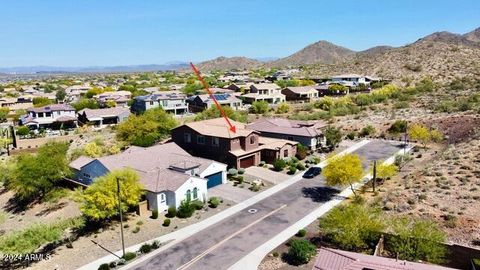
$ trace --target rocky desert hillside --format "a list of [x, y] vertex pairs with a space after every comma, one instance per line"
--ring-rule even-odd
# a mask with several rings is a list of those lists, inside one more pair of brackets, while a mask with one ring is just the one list
[[273, 67], [292, 66], [298, 66], [319, 63], [331, 64], [338, 63], [344, 61], [355, 54], [355, 52], [351, 50], [334, 44], [327, 41], [320, 41], [313, 44], [309, 45], [301, 50], [289, 56], [277, 60], [266, 64]]
[[200, 68], [204, 70], [247, 69], [262, 67], [277, 67], [277, 68], [302, 66], [303, 76], [308, 77], [324, 77], [341, 73], [353, 73], [373, 75], [391, 79], [396, 82], [407, 83], [428, 76], [439, 82], [447, 81], [457, 77], [463, 77], [467, 75], [480, 75], [480, 28], [462, 35], [448, 32], [437, 32], [422, 38], [410, 44], [401, 47], [377, 46], [364, 51], [356, 52], [336, 45], [326, 41], [322, 41], [312, 44], [297, 52], [287, 57], [266, 63], [262, 63], [258, 61], [241, 57], [226, 58], [222, 57], [209, 61], [200, 64]]
[[222, 56], [211, 60], [200, 63], [197, 65], [199, 69], [203, 71], [222, 70], [236, 70], [251, 69], [260, 67], [263, 63], [257, 60], [252, 59], [244, 57], [230, 57], [230, 58]]

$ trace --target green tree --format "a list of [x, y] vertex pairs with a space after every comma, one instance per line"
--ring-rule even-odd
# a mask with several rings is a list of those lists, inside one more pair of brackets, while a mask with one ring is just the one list
[[63, 101], [65, 99], [66, 95], [66, 93], [64, 89], [60, 88], [61, 89], [57, 90], [56, 94], [55, 94], [57, 101]]
[[188, 200], [182, 200], [178, 209], [176, 213], [176, 215], [180, 218], [187, 218], [192, 216], [195, 210], [195, 208], [191, 201], [187, 199]]
[[122, 212], [128, 211], [128, 209], [137, 205], [143, 192], [143, 188], [139, 181], [139, 176], [133, 169], [123, 169], [121, 170], [115, 170], [103, 176], [96, 178], [94, 182], [80, 195], [80, 200], [81, 204], [80, 209], [87, 218], [91, 220], [98, 221], [111, 218], [118, 215], [117, 179], [119, 179], [120, 185], [120, 190], [121, 208]]
[[35, 108], [36, 107], [41, 107], [49, 105], [54, 103], [53, 101], [48, 98], [44, 97], [34, 97], [32, 101]]
[[289, 112], [290, 111], [290, 107], [287, 102], [283, 102], [279, 104], [276, 110], [276, 113], [279, 114], [284, 114]]
[[86, 144], [84, 148], [84, 153], [88, 156], [94, 158], [96, 158], [102, 156], [103, 152], [103, 148], [95, 142], [91, 142], [87, 144]]
[[99, 105], [96, 100], [84, 98], [81, 98], [80, 100], [75, 103], [71, 104], [75, 109], [77, 111], [79, 111], [86, 108], [93, 109], [98, 109], [99, 107]]
[[274, 169], [277, 171], [282, 171], [287, 165], [286, 161], [282, 159], [276, 159], [273, 163]]
[[332, 148], [336, 147], [341, 141], [342, 139], [342, 135], [341, 130], [332, 126], [328, 126], [325, 130], [324, 134], [326, 141], [326, 145]]
[[353, 184], [360, 181], [364, 175], [364, 171], [363, 169], [361, 160], [359, 156], [355, 154], [345, 154], [343, 155], [337, 155], [329, 159], [327, 164], [324, 168], [322, 172], [328, 186], [346, 185], [350, 185], [352, 191], [356, 197], [357, 195], [354, 189]]
[[127, 142], [131, 144], [144, 147], [153, 145], [157, 141], [165, 138], [170, 134], [170, 130], [176, 126], [177, 126], [177, 122], [172, 115], [167, 113], [162, 108], [154, 108], [156, 109], [147, 110], [144, 114], [138, 115], [130, 115], [128, 119], [116, 126], [116, 135], [119, 140]]
[[[215, 105], [212, 105], [210, 108], [199, 113], [195, 115], [195, 121], [198, 121], [210, 119], [222, 117], [221, 113]], [[247, 114], [243, 112], [235, 111], [229, 106], [222, 106], [223, 111], [224, 111], [226, 116], [231, 119], [235, 121], [246, 123], [247, 121]]]
[[37, 154], [23, 154], [18, 157], [17, 164], [11, 180], [8, 185], [8, 188], [14, 191], [19, 198], [27, 201], [39, 198], [43, 198], [46, 194], [54, 189], [56, 183], [64, 177], [70, 175], [70, 170], [67, 158], [68, 144], [64, 143], [51, 141], [40, 147]]
[[348, 87], [345, 86], [340, 84], [332, 84], [330, 85], [329, 85], [328, 89], [330, 93], [343, 93], [348, 91]]
[[342, 249], [351, 250], [359, 250], [375, 246], [385, 225], [382, 218], [380, 209], [361, 204], [350, 204], [337, 207], [330, 211], [324, 218], [320, 219], [320, 231], [324, 234]]
[[433, 263], [438, 263], [442, 262], [446, 254], [446, 250], [442, 243], [445, 241], [445, 233], [441, 231], [436, 222], [425, 220], [414, 220], [404, 217], [393, 220], [391, 227], [391, 232], [393, 236], [389, 238], [386, 244], [389, 250], [398, 255], [400, 259], [412, 261], [424, 260]]
[[17, 135], [21, 136], [25, 136], [29, 134], [30, 133], [30, 129], [26, 126], [22, 126], [18, 127], [18, 128], [16, 132]]
[[290, 262], [294, 265], [299, 265], [308, 263], [313, 256], [315, 256], [316, 252], [316, 246], [307, 240], [303, 239], [295, 239], [290, 242], [290, 246], [287, 255]]
[[1, 107], [0, 110], [0, 123], [5, 122], [7, 119], [7, 117], [10, 111], [10, 109], [6, 107]]
[[251, 112], [255, 114], [263, 114], [268, 112], [269, 110], [269, 104], [265, 101], [256, 101], [252, 103]]

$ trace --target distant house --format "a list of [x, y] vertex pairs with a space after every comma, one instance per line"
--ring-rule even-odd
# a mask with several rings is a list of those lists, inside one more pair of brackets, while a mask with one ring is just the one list
[[261, 136], [280, 139], [284, 139], [297, 142], [307, 147], [312, 150], [315, 150], [320, 147], [325, 145], [325, 138], [322, 130], [327, 126], [323, 123], [318, 121], [299, 121], [280, 118], [262, 118], [246, 126], [248, 129], [257, 131]]
[[31, 128], [37, 129], [42, 128], [46, 128], [59, 129], [62, 127], [66, 128], [71, 127], [77, 127], [77, 120], [74, 108], [66, 104], [53, 104], [37, 108], [31, 108], [27, 109], [27, 114], [21, 117], [20, 122], [21, 125], [29, 126]]
[[[198, 95], [190, 97], [187, 101], [189, 105], [190, 112], [199, 112], [209, 108], [214, 105], [214, 101], [209, 94], [201, 94], [203, 95]], [[233, 95], [229, 94], [213, 94], [213, 96], [221, 106], [228, 106], [235, 110], [239, 109], [242, 105], [242, 100]]]
[[74, 85], [76, 86], [71, 86], [66, 88], [65, 90], [66, 96], [66, 100], [70, 102], [77, 100], [83, 95], [87, 93], [92, 87], [88, 85]]
[[319, 97], [319, 93], [318, 92], [314, 87], [310, 86], [302, 86], [300, 87], [288, 87], [282, 90], [281, 93], [285, 95], [287, 101], [309, 101], [315, 99]]
[[453, 268], [442, 267], [442, 266], [419, 263], [402, 260], [393, 259], [377, 256], [368, 255], [364, 254], [322, 247], [319, 251], [314, 265], [312, 270], [385, 270], [389, 269], [402, 270], [453, 270]]
[[129, 108], [119, 107], [111, 107], [113, 108], [94, 109], [90, 109], [86, 108], [78, 112], [78, 120], [81, 124], [85, 124], [90, 123], [97, 127], [103, 127], [109, 125], [114, 125], [122, 122], [127, 119], [130, 114]]
[[0, 97], [0, 107], [4, 107], [9, 108], [11, 112], [21, 109], [25, 110], [34, 106], [31, 98], [26, 98], [20, 97], [18, 98]]
[[337, 83], [344, 85], [348, 87], [357, 87], [361, 85], [361, 84], [366, 85], [370, 85], [370, 83], [381, 80], [380, 78], [376, 78], [374, 77], [355, 74], [344, 74], [340, 75], [332, 76], [331, 79], [332, 82]]
[[134, 146], [119, 154], [102, 157], [94, 159], [88, 157], [82, 156], [70, 163], [70, 166], [75, 173], [74, 180], [84, 185], [90, 185], [98, 177], [105, 175], [114, 170], [128, 168], [135, 170], [140, 177], [140, 182], [143, 186], [147, 194], [148, 205], [150, 210], [164, 211], [170, 207], [178, 207], [183, 200], [195, 200], [206, 201], [208, 198], [207, 189], [211, 187], [219, 185], [226, 182], [226, 165], [218, 162], [192, 156], [174, 143], [169, 143], [145, 148]]
[[132, 107], [132, 111], [139, 113], [146, 111], [146, 110], [160, 107], [167, 112], [171, 113], [177, 116], [186, 114], [189, 112], [188, 108], [187, 99], [186, 95], [177, 91], [166, 91], [160, 92], [144, 96], [135, 97]]
[[114, 102], [117, 107], [128, 107], [128, 103], [131, 99], [132, 95], [130, 91], [113, 91], [109, 92], [105, 92], [100, 94], [95, 95], [94, 97], [100, 105], [105, 106], [107, 106], [107, 102], [112, 101], [110, 102]]
[[245, 124], [230, 120], [230, 122], [237, 128], [235, 133], [230, 131], [228, 126], [223, 118], [216, 118], [202, 121], [187, 123], [172, 130], [172, 140], [188, 152], [193, 155], [216, 160], [223, 163], [227, 163], [230, 167], [239, 168], [243, 168], [258, 165], [263, 158], [262, 154], [267, 155], [270, 159], [291, 157], [296, 155], [296, 142], [286, 140], [270, 139], [264, 139], [260, 137], [258, 132], [247, 128]]
[[241, 96], [246, 103], [252, 103], [256, 101], [265, 101], [270, 104], [277, 104], [286, 100], [284, 93], [283, 95], [281, 89], [278, 85], [271, 83], [262, 83], [260, 84], [255, 84], [251, 85], [249, 93]]

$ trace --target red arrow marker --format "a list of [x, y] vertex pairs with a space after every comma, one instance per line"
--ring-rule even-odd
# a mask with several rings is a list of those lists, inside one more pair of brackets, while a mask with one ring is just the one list
[[233, 132], [234, 133], [236, 133], [236, 127], [233, 125], [231, 123], [225, 113], [222, 107], [218, 102], [209, 88], [208, 85], [204, 79], [201, 75], [197, 68], [195, 67], [193, 63], [190, 63], [190, 65], [192, 69], [207, 91], [210, 97], [211, 98], [212, 98], [217, 108], [221, 114], [222, 116], [226, 121], [229, 127], [229, 130]]

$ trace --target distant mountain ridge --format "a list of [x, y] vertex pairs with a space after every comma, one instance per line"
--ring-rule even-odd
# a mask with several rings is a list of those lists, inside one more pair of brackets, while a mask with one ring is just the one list
[[13, 74], [11, 73], [24, 74], [47, 73], [97, 73], [120, 72], [137, 72], [176, 70], [188, 67], [188, 63], [184, 62], [177, 61], [164, 64], [134, 65], [110, 66], [102, 66], [80, 67], [66, 67], [44, 66], [32, 66], [18, 67], [0, 68], [0, 73]]

